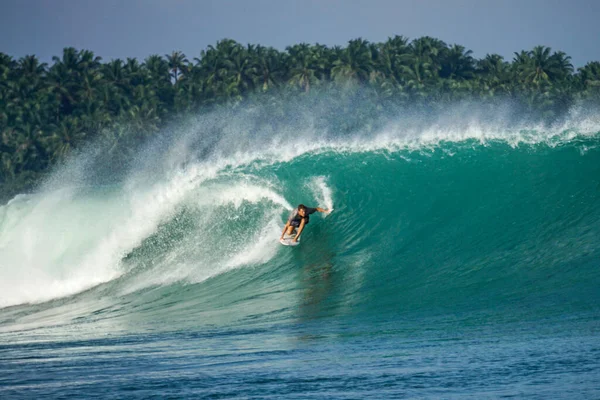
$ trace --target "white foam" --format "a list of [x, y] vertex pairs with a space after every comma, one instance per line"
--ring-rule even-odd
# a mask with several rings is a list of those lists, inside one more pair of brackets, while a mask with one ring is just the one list
[[268, 187], [272, 184], [263, 180], [263, 186], [247, 182], [235, 182], [212, 184], [207, 185], [200, 190], [197, 194], [197, 202], [198, 206], [203, 207], [209, 205], [220, 205], [233, 204], [235, 208], [239, 208], [243, 202], [258, 203], [262, 201], [267, 201], [280, 206], [291, 211], [292, 207], [275, 189]]
[[[264, 264], [273, 258], [279, 248], [279, 244], [277, 240], [281, 231], [281, 226], [278, 222], [277, 218], [273, 216], [257, 236], [250, 238], [239, 252], [232, 256], [229, 260], [224, 263], [224, 269], [220, 272], [248, 265], [259, 265]], [[244, 241], [245, 239], [240, 239]]]
[[0, 239], [0, 307], [27, 302], [42, 301], [75, 293], [97, 284], [114, 278], [116, 273], [112, 265], [98, 265], [90, 269], [83, 261], [87, 252], [94, 248], [96, 242], [110, 231], [113, 224], [124, 216], [119, 210], [113, 207], [105, 207], [100, 201], [91, 199], [84, 201], [73, 196], [72, 192], [64, 190], [40, 196], [32, 196], [26, 205], [20, 204], [21, 208], [16, 210], [13, 203], [6, 206], [11, 220], [2, 224]]
[[[269, 182], [241, 174], [236, 176], [236, 181], [229, 180], [225, 183], [206, 183], [190, 193], [184, 203], [186, 207], [193, 207], [202, 213], [197, 222], [199, 228], [161, 258], [155, 267], [140, 273], [124, 288], [123, 293], [130, 293], [149, 286], [166, 285], [176, 282], [197, 283], [230, 270], [252, 264], [261, 264], [271, 259], [277, 250], [275, 242], [280, 226], [280, 214], [283, 209], [292, 209], [288, 202], [274, 190]], [[220, 208], [233, 205], [236, 210], [241, 208], [245, 204], [262, 204], [265, 211], [260, 219], [255, 221], [255, 229], [241, 234], [235, 229], [223, 237], [216, 237], [210, 227], [216, 225], [230, 224], [234, 228], [239, 218], [234, 211], [229, 210], [218, 212]]]
[[[104, 196], [97, 193], [90, 196], [80, 194], [73, 188], [44, 192], [29, 198], [29, 207], [20, 211], [18, 216], [2, 223], [0, 238], [0, 306], [39, 302], [74, 294], [119, 277], [124, 271], [121, 267], [122, 258], [156, 230], [157, 226], [170, 215], [185, 196], [197, 183], [210, 176], [194, 170], [192, 174], [195, 179], [189, 179], [189, 175], [177, 174], [170, 181], [155, 184], [147, 189], [136, 185], [131, 181], [126, 190]], [[12, 203], [4, 207], [12, 211], [16, 205]], [[202, 169], [204, 173], [213, 171]]]
[[310, 181], [309, 185], [318, 204], [318, 205], [323, 207], [329, 210], [333, 210], [333, 203], [332, 192], [326, 182], [327, 178], [323, 176], [319, 176], [314, 178]]

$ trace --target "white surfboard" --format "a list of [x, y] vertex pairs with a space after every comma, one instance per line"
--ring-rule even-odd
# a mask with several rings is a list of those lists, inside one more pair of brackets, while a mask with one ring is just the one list
[[300, 239], [297, 240], [299, 241], [294, 241], [295, 235], [284, 235], [284, 238], [279, 240], [282, 245], [289, 246], [296, 246], [300, 244]]

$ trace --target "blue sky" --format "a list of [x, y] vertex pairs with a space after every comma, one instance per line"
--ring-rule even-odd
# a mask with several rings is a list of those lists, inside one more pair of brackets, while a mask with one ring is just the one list
[[91, 50], [104, 59], [135, 57], [142, 59], [151, 54], [165, 54], [175, 50], [182, 50], [190, 60], [199, 56], [201, 50], [223, 38], [231, 38], [244, 44], [251, 43], [272, 46], [282, 50], [288, 45], [302, 42], [344, 46], [348, 40], [360, 37], [376, 43], [396, 34], [414, 38], [427, 35], [441, 39], [450, 44], [460, 44], [473, 51], [476, 57], [483, 57], [487, 53], [498, 53], [511, 60], [514, 52], [531, 49], [536, 45], [544, 45], [567, 53], [578, 68], [590, 61], [600, 61], [600, 0], [369, 0], [305, 0], [301, 1], [271, 0], [218, 0], [0, 0], [0, 51], [18, 58], [27, 54], [35, 54], [47, 63], [67, 46]]

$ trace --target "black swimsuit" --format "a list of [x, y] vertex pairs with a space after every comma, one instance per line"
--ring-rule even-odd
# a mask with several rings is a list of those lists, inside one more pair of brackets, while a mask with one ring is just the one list
[[305, 219], [305, 224], [306, 226], [309, 222], [309, 215], [317, 211], [317, 209], [315, 208], [308, 208], [307, 206], [306, 210], [305, 217], [302, 217], [298, 214], [298, 209], [295, 209], [292, 213], [288, 219], [289, 224], [294, 227], [299, 227], [301, 222], [303, 218]]

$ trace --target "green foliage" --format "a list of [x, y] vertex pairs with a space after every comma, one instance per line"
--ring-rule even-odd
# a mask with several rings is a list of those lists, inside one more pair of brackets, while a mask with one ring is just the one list
[[[395, 36], [382, 43], [371, 43], [361, 38], [349, 41], [347, 47], [301, 44], [290, 46], [283, 51], [258, 45], [242, 45], [230, 39], [221, 40], [190, 61], [178, 50], [164, 56], [151, 55], [141, 63], [135, 59], [113, 60], [105, 63], [91, 51], [65, 48], [61, 57], [54, 57], [50, 67], [31, 54], [18, 60], [0, 52], [0, 191], [20, 190], [33, 183], [52, 166], [83, 145], [99, 139], [108, 144], [108, 156], [123, 160], [132, 157], [137, 145], [158, 134], [162, 126], [187, 114], [218, 107], [236, 107], [249, 101], [260, 101], [271, 117], [276, 116], [282, 121], [293, 116], [287, 115], [282, 106], [300, 98], [309, 99], [318, 108], [323, 100], [321, 93], [334, 94], [335, 104], [328, 106], [351, 118], [340, 118], [335, 127], [342, 132], [360, 126], [369, 129], [377, 124], [373, 116], [406, 107], [428, 110], [441, 109], [456, 101], [475, 100], [494, 106], [499, 99], [508, 99], [518, 103], [525, 114], [551, 119], [559, 117], [576, 101], [596, 106], [600, 101], [600, 62], [592, 62], [575, 72], [568, 55], [543, 46], [517, 53], [511, 63], [492, 53], [479, 60], [473, 58], [472, 52], [459, 45], [449, 45], [435, 38], [423, 37], [410, 41], [402, 36]], [[358, 101], [362, 106], [351, 111]]]

